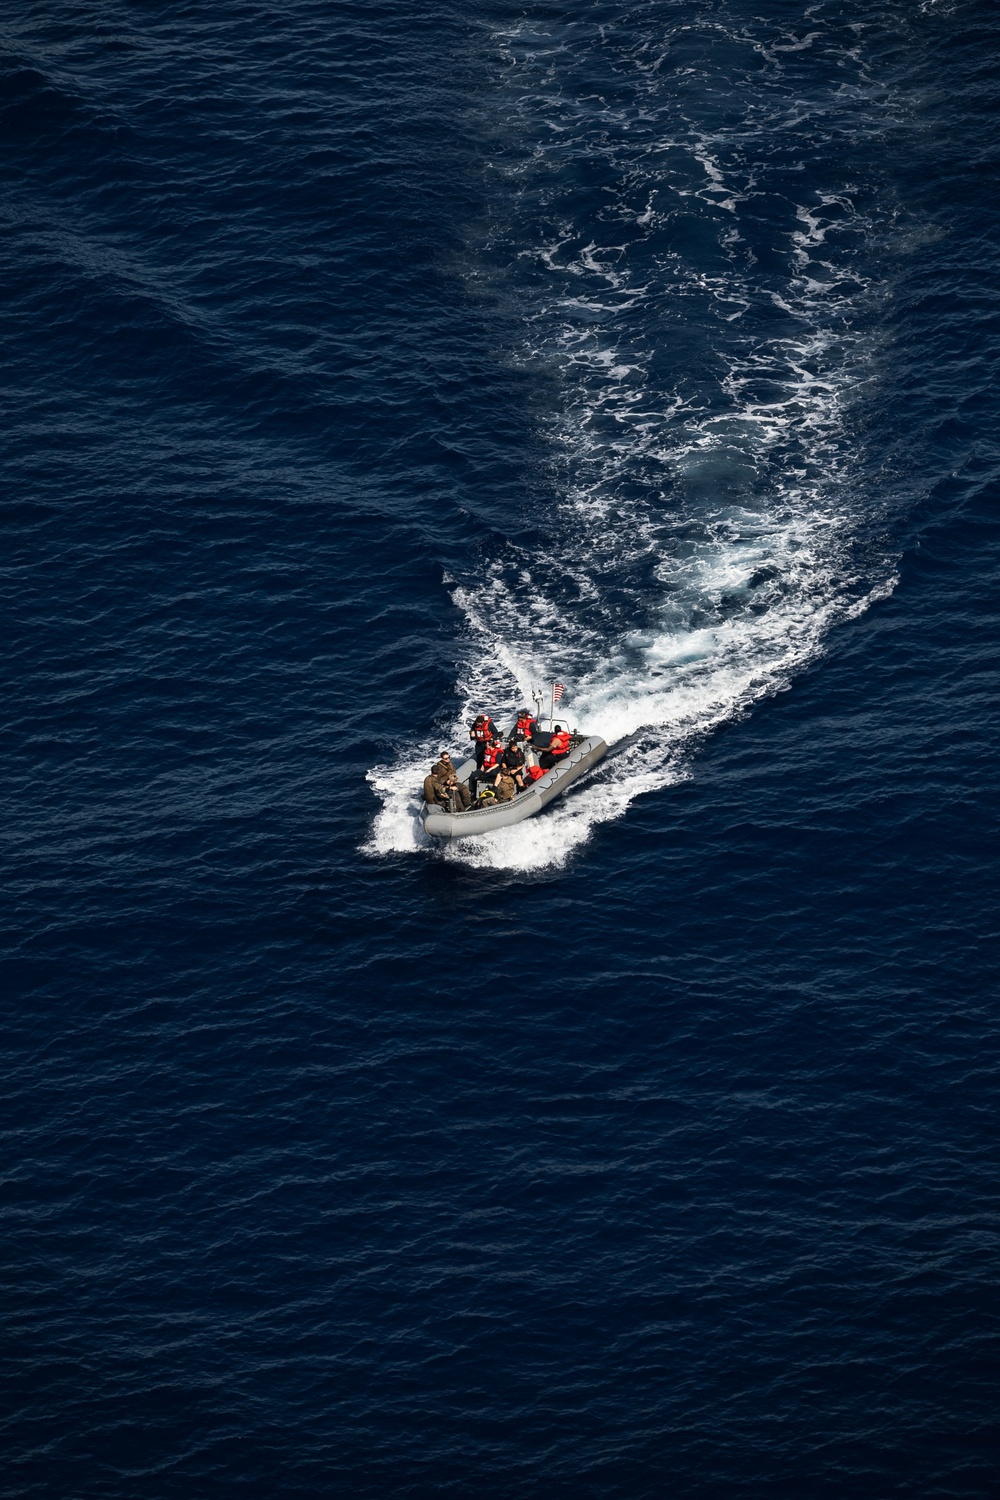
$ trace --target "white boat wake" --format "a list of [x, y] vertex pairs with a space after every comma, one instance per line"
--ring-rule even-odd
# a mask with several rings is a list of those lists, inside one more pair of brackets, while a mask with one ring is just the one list
[[[513, 148], [500, 161], [497, 219], [485, 256], [519, 307], [525, 339], [513, 356], [558, 394], [544, 422], [552, 458], [545, 484], [554, 498], [540, 519], [547, 542], [499, 545], [493, 562], [448, 584], [468, 623], [469, 666], [461, 684], [466, 703], [451, 736], [453, 750], [467, 744], [467, 721], [482, 708], [509, 722], [534, 685], [563, 680], [570, 724], [615, 746], [636, 737], [587, 782], [537, 819], [435, 851], [438, 858], [523, 872], [562, 865], [599, 824], [621, 817], [636, 797], [681, 781], [693, 747], [714, 728], [784, 688], [822, 654], [831, 629], [893, 588], [893, 565], [860, 544], [876, 520], [876, 499], [865, 491], [856, 415], [878, 368], [876, 309], [882, 294], [866, 250], [879, 225], [873, 197], [851, 184], [846, 161], [831, 189], [797, 203], [791, 169], [788, 204], [768, 221], [770, 262], [761, 266], [758, 182], [793, 158], [784, 55], [822, 44], [821, 34], [772, 46], [757, 109], [739, 125], [692, 118], [692, 99], [653, 66], [654, 44], [618, 54], [599, 39], [566, 26], [547, 34], [526, 25], [496, 40], [506, 67], [495, 108]], [[428, 849], [414, 810], [419, 781], [440, 745], [437, 737], [369, 777], [382, 803], [365, 850], [377, 855]], [[574, 92], [574, 64], [592, 70], [597, 58], [614, 81], [618, 104]], [[599, 212], [580, 209], [579, 173], [597, 162], [603, 177]], [[856, 102], [868, 134], [878, 129], [885, 105], [869, 93]], [[498, 648], [496, 621], [519, 621], [515, 638]], [[752, 65], [765, 39], [734, 35]], [[863, 62], [854, 54], [846, 63], [864, 83]]]

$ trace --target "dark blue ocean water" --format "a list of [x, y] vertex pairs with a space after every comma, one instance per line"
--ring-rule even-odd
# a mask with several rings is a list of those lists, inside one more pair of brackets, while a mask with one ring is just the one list
[[[1, 19], [3, 577], [3, 1334], [1, 1494], [62, 1500], [216, 1497], [784, 1497], [993, 1497], [998, 1491], [998, 700], [1000, 231], [997, 9], [969, 0], [491, 2], [48, 3]], [[618, 753], [561, 805], [508, 833], [431, 849], [414, 818], [420, 776], [480, 708], [506, 716], [535, 684], [559, 678], [569, 720], [603, 733]]]

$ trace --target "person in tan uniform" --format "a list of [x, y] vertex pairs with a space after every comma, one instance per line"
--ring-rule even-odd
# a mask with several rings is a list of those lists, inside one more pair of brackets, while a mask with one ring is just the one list
[[513, 800], [517, 790], [517, 785], [513, 777], [506, 770], [502, 770], [494, 783], [497, 802], [505, 803]]
[[447, 796], [442, 797], [440, 793], [444, 791], [443, 784], [434, 776], [433, 771], [424, 778], [423, 787], [423, 794], [425, 802], [435, 805], [447, 805]]
[[450, 775], [446, 778], [444, 784], [449, 795], [453, 795], [457, 800], [457, 811], [467, 811], [471, 805], [471, 794], [468, 786], [458, 780], [453, 770]]
[[468, 787], [459, 782], [446, 752], [442, 752], [442, 757], [431, 769], [430, 774], [424, 779], [423, 788], [424, 800], [432, 805], [451, 809], [454, 800], [454, 811], [467, 811], [471, 803], [471, 797]]

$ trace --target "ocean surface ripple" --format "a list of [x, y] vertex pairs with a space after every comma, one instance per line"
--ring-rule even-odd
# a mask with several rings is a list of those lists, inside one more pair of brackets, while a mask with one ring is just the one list
[[[156, 7], [54, 0], [0, 21], [5, 672], [2, 1496], [25, 1500], [250, 1497], [809, 1497], [992, 1497], [996, 1491], [998, 1213], [997, 802], [1000, 425], [995, 11], [981, 3], [546, 0], [541, 4], [321, 0]], [[463, 749], [472, 712], [508, 716], [534, 687], [557, 679], [569, 721], [605, 735], [614, 753], [579, 789], [535, 821], [439, 849], [421, 833], [415, 797], [430, 757]]]

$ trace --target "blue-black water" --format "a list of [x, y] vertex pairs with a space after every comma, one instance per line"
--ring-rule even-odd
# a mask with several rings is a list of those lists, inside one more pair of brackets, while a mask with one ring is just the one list
[[[996, 1495], [998, 1364], [997, 686], [1000, 458], [997, 11], [974, 2], [566, 0], [460, 6], [450, 0], [142, 5], [49, 0], [1, 21], [5, 957], [2, 1494], [20, 1497], [862, 1497]], [[620, 750], [561, 806], [502, 835], [430, 848], [413, 801], [434, 752], [461, 749], [472, 712], [507, 713], [555, 678], [569, 718]]]

